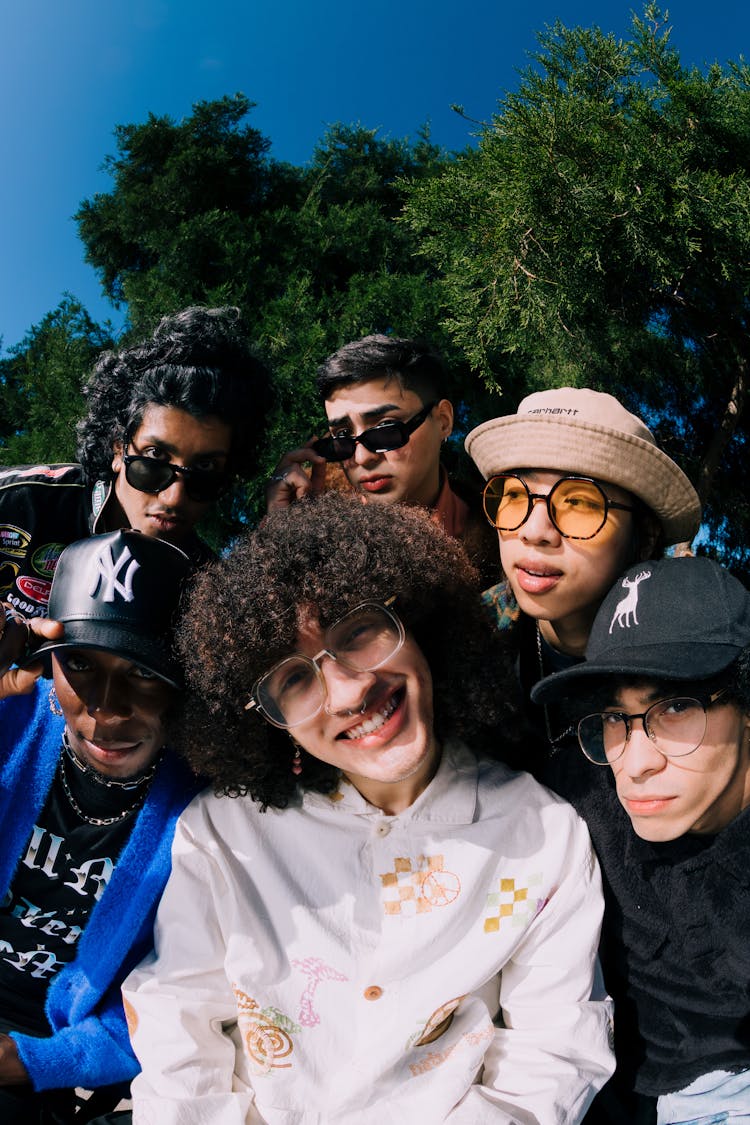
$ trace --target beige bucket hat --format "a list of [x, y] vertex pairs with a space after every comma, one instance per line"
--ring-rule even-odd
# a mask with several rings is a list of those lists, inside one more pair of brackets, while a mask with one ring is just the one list
[[701, 504], [693, 485], [679, 467], [657, 445], [651, 432], [639, 418], [627, 411], [614, 396], [589, 389], [564, 387], [533, 393], [522, 400], [515, 414], [489, 420], [472, 430], [465, 439], [465, 447], [486, 480], [496, 473], [533, 468], [576, 473], [618, 485], [640, 498], [660, 519], [667, 545], [691, 540], [699, 528], [701, 517]]

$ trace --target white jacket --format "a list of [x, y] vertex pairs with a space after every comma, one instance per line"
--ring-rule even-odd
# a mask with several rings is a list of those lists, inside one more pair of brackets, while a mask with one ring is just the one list
[[586, 828], [570, 807], [530, 779], [455, 746], [447, 748], [435, 779], [408, 810], [389, 818], [373, 807], [347, 782], [331, 797], [306, 792], [295, 807], [262, 813], [251, 799], [198, 796], [179, 821], [173, 851], [173, 870], [157, 917], [156, 954], [128, 977], [124, 990], [134, 1048], [144, 1071], [133, 1083], [134, 1125], [316, 1125], [353, 1122], [357, 1125], [481, 1125], [485, 1123], [577, 1123], [612, 1069], [610, 1003], [591, 998], [602, 905], [600, 878]]

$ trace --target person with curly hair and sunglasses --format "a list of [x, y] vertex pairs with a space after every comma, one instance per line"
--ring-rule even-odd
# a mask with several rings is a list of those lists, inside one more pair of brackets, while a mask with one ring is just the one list
[[0, 468], [0, 595], [26, 616], [45, 616], [55, 565], [65, 545], [85, 536], [129, 527], [179, 546], [197, 566], [214, 555], [194, 529], [236, 477], [248, 478], [256, 468], [256, 453], [270, 402], [270, 375], [246, 341], [237, 309], [192, 307], [162, 319], [150, 339], [100, 355], [85, 390], [89, 410], [78, 426], [78, 463]]
[[522, 735], [501, 638], [487, 620], [478, 596], [478, 577], [462, 549], [417, 508], [370, 506], [334, 492], [270, 515], [262, 527], [198, 575], [179, 636], [191, 690], [178, 742], [190, 761], [212, 780], [214, 790], [195, 801], [178, 822], [171, 878], [156, 922], [155, 951], [124, 983], [132, 1042], [144, 1070], [133, 1086], [135, 1124], [345, 1122], [378, 1125], [384, 1122], [576, 1124], [610, 1071], [610, 1006], [594, 983], [602, 898], [598, 870], [585, 827], [568, 804], [498, 760], [504, 741], [486, 737], [499, 723], [509, 741]]

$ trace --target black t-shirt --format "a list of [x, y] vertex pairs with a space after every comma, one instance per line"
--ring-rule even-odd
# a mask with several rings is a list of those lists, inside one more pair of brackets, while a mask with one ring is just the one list
[[[75, 810], [64, 788], [59, 764], [46, 802], [25, 848], [0, 911], [0, 1021], [26, 1033], [44, 1035], [51, 1033], [44, 1011], [47, 988], [57, 972], [75, 957], [77, 943], [92, 911], [104, 891], [135, 821], [136, 808], [141, 808], [144, 786], [136, 791], [104, 786], [83, 773], [66, 758], [64, 766], [66, 780], [74, 802], [90, 817], [105, 820], [117, 816], [115, 823], [100, 825], [89, 824]], [[133, 812], [120, 818], [119, 814], [133, 807]]]

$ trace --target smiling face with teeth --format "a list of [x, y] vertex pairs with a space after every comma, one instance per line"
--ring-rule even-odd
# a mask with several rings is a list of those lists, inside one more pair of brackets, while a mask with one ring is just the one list
[[[307, 753], [339, 769], [369, 802], [392, 816], [410, 806], [430, 781], [437, 768], [441, 753], [433, 728], [432, 678], [427, 661], [413, 638], [407, 633], [403, 646], [383, 665], [371, 672], [352, 672], [326, 656], [320, 661], [327, 692], [326, 706], [317, 715], [294, 728], [293, 737]], [[313, 657], [324, 647], [324, 632], [313, 610], [301, 612], [295, 651]]]
[[[576, 655], [583, 654], [593, 620], [601, 602], [617, 577], [635, 560], [636, 550], [633, 517], [630, 512], [610, 508], [604, 527], [593, 539], [577, 540], [563, 537], [553, 525], [543, 502], [537, 500], [528, 519], [520, 528], [510, 532], [498, 532], [502, 569], [523, 612], [539, 621], [541, 633], [551, 645], [561, 651]], [[546, 495], [557, 481], [568, 474], [542, 470], [511, 470], [524, 480], [533, 493]], [[599, 482], [610, 501], [633, 505], [633, 495], [613, 484]]]

